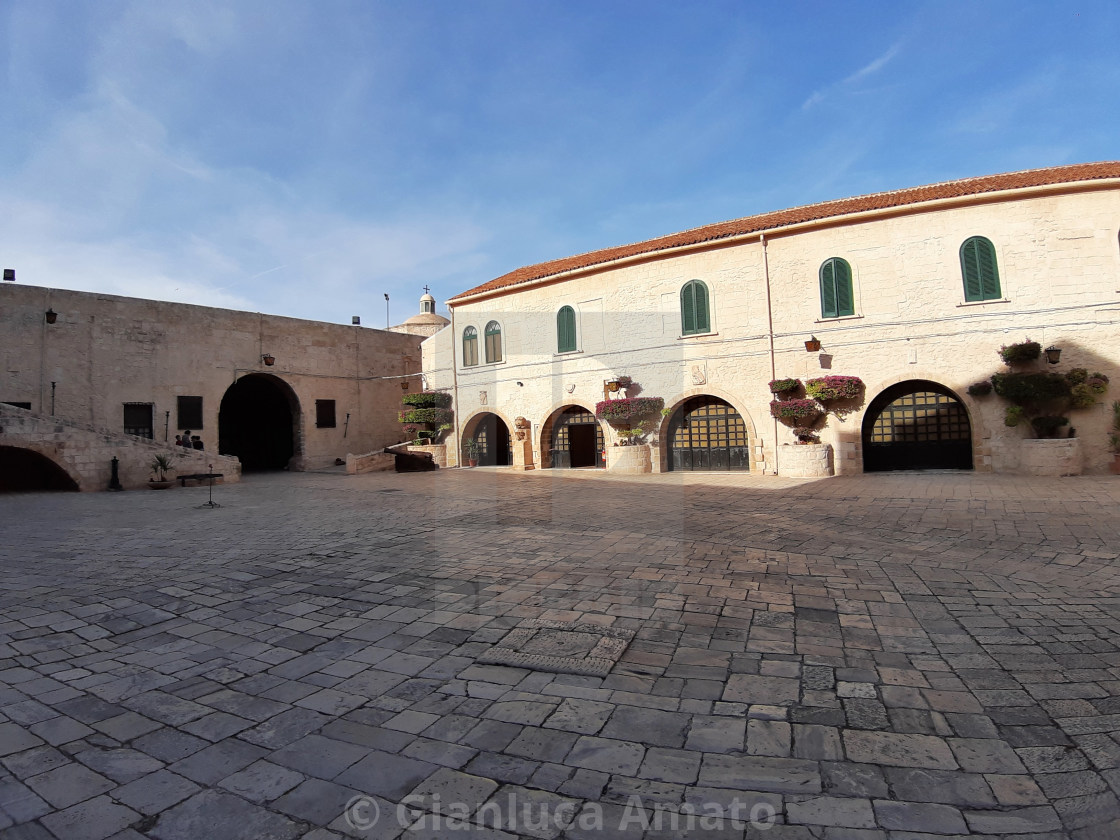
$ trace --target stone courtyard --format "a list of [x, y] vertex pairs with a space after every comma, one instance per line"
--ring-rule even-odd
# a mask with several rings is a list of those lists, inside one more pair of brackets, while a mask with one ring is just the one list
[[[1120, 835], [1120, 481], [1112, 477], [1032, 479], [966, 473], [866, 475], [813, 482], [744, 475], [666, 474], [627, 479], [580, 471], [526, 473], [478, 469], [346, 477], [338, 472], [250, 475], [240, 484], [213, 488], [217, 509], [201, 508], [208, 490], [0, 496], [0, 838], [223, 840], [258, 838], [772, 838], [776, 840], [927, 840], [952, 837], [1113, 840]], [[502, 651], [549, 658], [547, 666], [484, 663]]]

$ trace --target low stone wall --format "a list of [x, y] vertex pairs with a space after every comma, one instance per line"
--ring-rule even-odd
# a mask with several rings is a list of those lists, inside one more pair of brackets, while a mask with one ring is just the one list
[[1065, 476], [1080, 475], [1083, 470], [1079, 438], [1066, 438], [1064, 439], [1025, 439], [1020, 442], [1020, 473], [1038, 476]]
[[833, 447], [829, 444], [807, 444], [805, 445], [785, 445], [778, 448], [778, 475], [785, 477], [795, 477], [814, 478], [831, 477], [834, 473]]
[[613, 446], [607, 447], [607, 472], [630, 474], [652, 473], [652, 464], [649, 445], [644, 445], [632, 446]]
[[170, 455], [175, 467], [167, 474], [169, 479], [183, 475], [213, 472], [222, 474], [224, 483], [240, 482], [242, 466], [237, 458], [203, 450], [190, 450], [131, 435], [116, 434], [107, 430], [0, 404], [0, 445], [27, 449], [46, 457], [64, 470], [82, 491], [107, 490], [110, 482], [112, 458], [118, 458], [118, 478], [124, 490], [145, 487], [152, 476], [151, 463], [157, 454]]
[[447, 467], [447, 458], [446, 445], [442, 444], [436, 445], [408, 445], [406, 451], [410, 453], [421, 454], [427, 454], [431, 456], [434, 463], [442, 469]]
[[357, 455], [349, 453], [345, 457], [346, 473], [350, 475], [381, 471], [392, 471], [395, 467], [395, 456], [380, 450], [375, 452]]

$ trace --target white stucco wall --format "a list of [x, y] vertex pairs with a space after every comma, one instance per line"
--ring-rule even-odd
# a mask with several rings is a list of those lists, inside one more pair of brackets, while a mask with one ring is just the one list
[[[577, 275], [454, 305], [453, 326], [424, 343], [424, 368], [430, 387], [457, 387], [457, 430], [480, 412], [494, 411], [507, 420], [520, 415], [532, 420], [537, 463], [541, 463], [541, 433], [551, 413], [568, 404], [594, 408], [605, 379], [630, 374], [646, 396], [660, 396], [673, 408], [691, 395], [710, 394], [726, 399], [742, 413], [751, 441], [752, 469], [773, 471], [776, 447], [793, 438], [769, 416], [771, 361], [766, 275], [769, 271], [775, 374], [806, 379], [831, 373], [860, 376], [867, 385], [865, 406], [888, 385], [923, 378], [951, 388], [964, 402], [972, 423], [975, 468], [1008, 472], [1018, 469], [1018, 442], [1027, 431], [1002, 425], [1004, 402], [995, 396], [975, 400], [964, 393], [967, 385], [1003, 368], [996, 351], [1000, 345], [1029, 339], [1064, 349], [1058, 372], [1079, 366], [1108, 374], [1115, 384], [1095, 408], [1072, 413], [1087, 472], [1106, 471], [1107, 404], [1120, 397], [1120, 246], [1120, 186], [1111, 182], [985, 196], [844, 219], [767, 237], [765, 262], [760, 238], [585, 270]], [[1003, 300], [965, 305], [959, 255], [960, 244], [974, 234], [988, 237], [996, 248]], [[849, 318], [821, 320], [818, 268], [829, 257], [844, 257], [852, 267], [856, 315]], [[830, 418], [821, 440], [835, 447], [837, 474], [862, 470], [860, 409], [844, 419]], [[681, 338], [679, 290], [689, 279], [701, 279], [710, 289], [712, 334]], [[461, 368], [461, 336], [466, 325], [477, 327], [482, 355], [485, 324], [492, 319], [502, 324], [504, 357], [500, 363]], [[578, 352], [556, 354], [556, 312], [566, 304], [577, 312]], [[806, 353], [803, 342], [813, 334], [822, 341], [822, 353]], [[663, 451], [655, 453], [654, 470], [664, 469]]]

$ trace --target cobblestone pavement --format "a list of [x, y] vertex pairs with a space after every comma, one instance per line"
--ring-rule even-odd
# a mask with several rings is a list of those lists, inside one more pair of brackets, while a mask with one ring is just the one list
[[[734, 475], [668, 475], [626, 479], [581, 472], [517, 474], [482, 469], [350, 477], [330, 472], [257, 476], [214, 490], [221, 509], [199, 509], [207, 490], [0, 497], [0, 838], [214, 840], [257, 838], [754, 838], [789, 840], [925, 840], [958, 836], [1043, 840], [1120, 839], [1120, 481], [1110, 477], [1034, 480], [966, 474], [893, 474], [812, 482]], [[526, 619], [599, 624], [637, 633], [606, 678], [479, 664], [478, 658]]]

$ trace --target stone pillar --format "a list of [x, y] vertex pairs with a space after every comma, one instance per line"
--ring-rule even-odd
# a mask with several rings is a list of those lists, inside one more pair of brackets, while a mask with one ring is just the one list
[[535, 469], [534, 456], [530, 434], [531, 424], [525, 417], [517, 417], [514, 422], [514, 433], [511, 437], [511, 465], [513, 469], [526, 471]]

